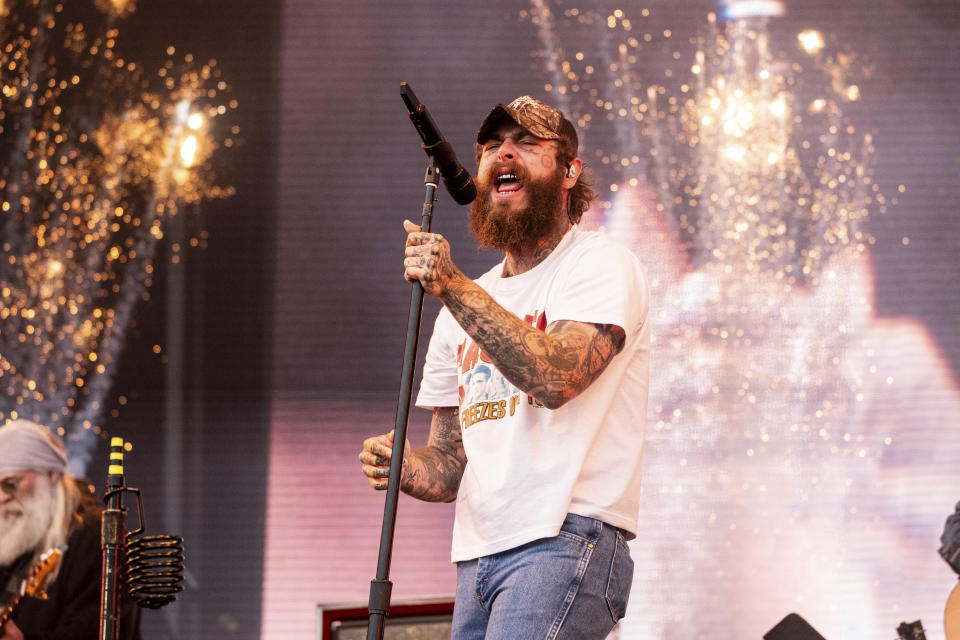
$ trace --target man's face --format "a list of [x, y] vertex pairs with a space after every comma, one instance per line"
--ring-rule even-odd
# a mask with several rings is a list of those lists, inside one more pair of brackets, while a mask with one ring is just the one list
[[35, 471], [16, 471], [0, 475], [0, 566], [7, 565], [23, 553], [34, 548], [40, 543], [52, 521], [53, 491], [53, 482], [49, 474]]
[[484, 388], [488, 380], [489, 376], [486, 372], [479, 371], [474, 373], [470, 380], [469, 386], [471, 390], [471, 394], [475, 396], [480, 391]]
[[478, 195], [471, 210], [470, 226], [482, 246], [510, 251], [533, 245], [555, 228], [563, 203], [563, 168], [557, 165], [557, 141], [536, 138], [515, 123], [505, 123], [493, 131], [492, 136], [482, 145], [477, 179]]
[[552, 177], [558, 171], [557, 161], [558, 141], [537, 138], [516, 123], [505, 122], [493, 131], [489, 139], [482, 145], [478, 170], [478, 179], [484, 184], [490, 186], [490, 196], [494, 202], [523, 204], [526, 199], [526, 183], [530, 181], [541, 181]]

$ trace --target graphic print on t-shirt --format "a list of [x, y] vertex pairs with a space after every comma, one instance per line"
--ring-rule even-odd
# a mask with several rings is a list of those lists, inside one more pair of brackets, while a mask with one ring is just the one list
[[[461, 428], [466, 429], [478, 422], [489, 420], [497, 420], [515, 413], [518, 405], [521, 401], [540, 407], [540, 403], [522, 393], [499, 372], [483, 349], [468, 336], [458, 347], [457, 356], [460, 384], [458, 390], [461, 410], [460, 414]], [[547, 322], [545, 313], [538, 311], [524, 316], [524, 321], [542, 331], [546, 329]]]

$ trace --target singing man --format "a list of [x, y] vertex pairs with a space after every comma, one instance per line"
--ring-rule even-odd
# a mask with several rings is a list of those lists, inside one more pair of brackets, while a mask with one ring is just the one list
[[[650, 354], [649, 297], [639, 260], [626, 248], [600, 233], [577, 226], [595, 196], [584, 176], [576, 129], [561, 111], [527, 95], [497, 106], [483, 120], [476, 137], [478, 195], [470, 212], [470, 228], [481, 246], [503, 251], [504, 260], [473, 281], [453, 264], [449, 243], [439, 234], [425, 232], [406, 220], [405, 278], [443, 302], [430, 342], [416, 405], [433, 410], [427, 446], [406, 454], [400, 489], [425, 501], [457, 501], [451, 555], [458, 570], [453, 639], [603, 639], [625, 613], [634, 569], [626, 541], [636, 537]], [[386, 489], [393, 444], [393, 432], [365, 440], [360, 457], [363, 472], [374, 489]], [[476, 401], [465, 383], [481, 367], [490, 373], [483, 401]]]

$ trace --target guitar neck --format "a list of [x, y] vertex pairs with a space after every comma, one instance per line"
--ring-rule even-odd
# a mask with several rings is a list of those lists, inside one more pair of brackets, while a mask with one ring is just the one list
[[22, 595], [17, 594], [5, 605], [0, 613], [0, 633], [2, 633], [3, 628], [6, 624], [14, 615], [22, 599]]
[[24, 597], [31, 597], [35, 596], [44, 597], [44, 584], [59, 565], [62, 554], [61, 549], [53, 548], [45, 552], [29, 573], [28, 577], [23, 580], [18, 591], [9, 602], [5, 605], [0, 613], [0, 633], [8, 621], [13, 618]]

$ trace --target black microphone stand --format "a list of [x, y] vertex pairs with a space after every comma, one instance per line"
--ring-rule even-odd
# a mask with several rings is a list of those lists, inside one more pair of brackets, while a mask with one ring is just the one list
[[[371, 583], [369, 603], [369, 619], [367, 640], [383, 640], [385, 618], [389, 611], [392, 583], [388, 580], [401, 476], [407, 425], [412, 389], [412, 383], [418, 344], [424, 290], [420, 281], [415, 281], [412, 286], [401, 378], [394, 433], [394, 443], [387, 488], [376, 577]], [[424, 180], [425, 196], [422, 211], [421, 230], [429, 233], [440, 173], [432, 159], [427, 168]]]

